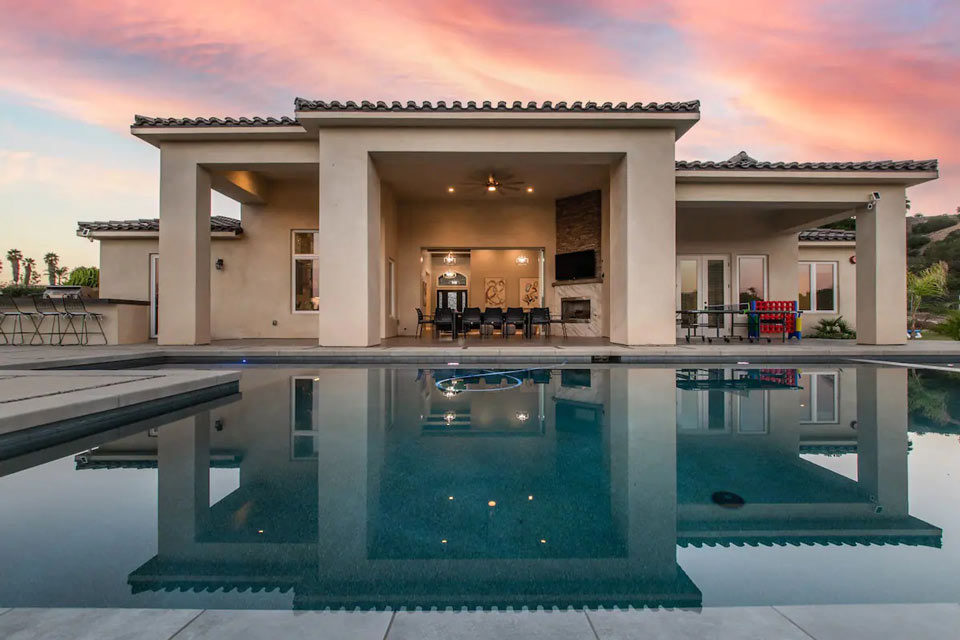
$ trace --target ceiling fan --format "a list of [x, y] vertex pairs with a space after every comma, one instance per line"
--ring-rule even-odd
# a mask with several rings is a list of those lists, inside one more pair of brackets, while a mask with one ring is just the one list
[[462, 186], [468, 189], [478, 190], [492, 194], [504, 195], [507, 193], [517, 192], [521, 190], [525, 184], [522, 180], [518, 180], [513, 174], [490, 170], [486, 171], [478, 172], [462, 183]]

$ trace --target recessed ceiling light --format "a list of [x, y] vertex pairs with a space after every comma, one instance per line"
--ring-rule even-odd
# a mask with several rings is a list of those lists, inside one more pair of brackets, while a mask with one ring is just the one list
[[489, 184], [487, 187], [487, 191], [490, 192], [496, 192], [497, 190], [497, 186], [494, 184]]
[[526, 189], [527, 193], [532, 193], [534, 192], [534, 188], [532, 186], [528, 186]]
[[455, 192], [455, 188], [453, 186], [449, 186], [447, 189], [447, 190], [449, 193], [453, 193]]

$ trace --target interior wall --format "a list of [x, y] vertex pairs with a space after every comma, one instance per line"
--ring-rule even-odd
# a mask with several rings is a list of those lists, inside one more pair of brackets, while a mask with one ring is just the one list
[[[505, 281], [506, 302], [503, 307], [525, 307], [521, 300], [520, 278], [539, 278], [539, 249], [521, 249], [499, 250], [479, 249], [471, 252], [471, 268], [473, 276], [469, 283], [468, 301], [470, 306], [485, 308], [485, 280], [489, 277], [503, 277]], [[521, 254], [529, 258], [526, 265], [518, 265], [515, 259]]]
[[[402, 200], [398, 202], [399, 258], [398, 298], [400, 322], [398, 331], [400, 335], [413, 335], [416, 328], [416, 307], [420, 305], [421, 252], [424, 247], [461, 248], [492, 248], [543, 247], [546, 256], [544, 289], [549, 288], [554, 279], [554, 262], [556, 238], [555, 223], [555, 205], [552, 199], [516, 199], [493, 197], [488, 200], [475, 201], [437, 200], [415, 202]], [[504, 273], [509, 280], [520, 277]], [[469, 295], [473, 306], [474, 293]], [[437, 273], [430, 275], [435, 281]], [[535, 262], [535, 256], [531, 256], [531, 262]]]

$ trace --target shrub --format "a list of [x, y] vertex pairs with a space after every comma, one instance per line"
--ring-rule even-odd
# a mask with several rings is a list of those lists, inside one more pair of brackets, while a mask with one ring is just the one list
[[948, 215], [941, 215], [928, 218], [922, 222], [914, 224], [910, 229], [910, 234], [928, 234], [957, 224], [957, 217]]
[[842, 316], [834, 318], [822, 318], [819, 322], [812, 337], [816, 338], [835, 339], [852, 339], [856, 337], [856, 332], [846, 322]]
[[946, 319], [935, 327], [935, 331], [940, 334], [951, 338], [955, 340], [960, 340], [960, 311], [956, 310], [952, 310], [947, 315]]
[[918, 249], [929, 243], [931, 240], [927, 235], [921, 235], [911, 234], [907, 236], [907, 249]]
[[8, 285], [0, 288], [0, 292], [4, 295], [16, 298], [19, 298], [42, 294], [46, 288], [42, 286], [33, 286], [20, 283], [12, 283]]
[[84, 286], [94, 288], [99, 287], [99, 269], [96, 267], [76, 267], [70, 274], [66, 284], [73, 286]]

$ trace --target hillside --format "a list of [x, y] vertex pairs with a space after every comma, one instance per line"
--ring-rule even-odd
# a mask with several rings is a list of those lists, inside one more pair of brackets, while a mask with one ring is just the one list
[[907, 248], [909, 269], [915, 271], [941, 260], [948, 264], [948, 294], [945, 299], [930, 306], [935, 307], [956, 302], [960, 297], [960, 217], [953, 215], [919, 216], [908, 218]]

